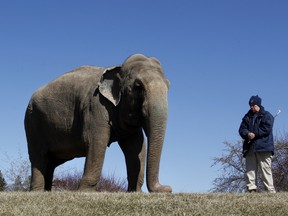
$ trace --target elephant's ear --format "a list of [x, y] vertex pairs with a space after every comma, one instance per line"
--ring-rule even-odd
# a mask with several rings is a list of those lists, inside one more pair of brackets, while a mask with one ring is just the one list
[[120, 66], [116, 66], [116, 67], [109, 68], [104, 71], [99, 83], [99, 92], [106, 98], [110, 101], [116, 106], [117, 106], [121, 98], [120, 76], [121, 67]]

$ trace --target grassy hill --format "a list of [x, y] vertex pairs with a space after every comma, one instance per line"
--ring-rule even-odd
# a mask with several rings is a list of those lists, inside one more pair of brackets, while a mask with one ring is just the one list
[[187, 193], [175, 194], [157, 194], [135, 193], [93, 193], [71, 192], [0, 192], [0, 215], [10, 216], [9, 215], [22, 216], [39, 215], [44, 216], [51, 215], [55, 216], [76, 215], [82, 216], [89, 215], [155, 215], [221, 215], [269, 215], [278, 216], [288, 215], [288, 193], [284, 193], [270, 194], [266, 193], [248, 194], [231, 194], [227, 193], [215, 194], [210, 193], [200, 194]]

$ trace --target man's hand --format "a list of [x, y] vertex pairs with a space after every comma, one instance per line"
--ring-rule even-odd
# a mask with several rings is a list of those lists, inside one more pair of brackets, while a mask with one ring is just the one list
[[249, 134], [248, 132], [248, 137], [251, 141], [252, 140], [255, 138], [255, 134], [251, 132]]

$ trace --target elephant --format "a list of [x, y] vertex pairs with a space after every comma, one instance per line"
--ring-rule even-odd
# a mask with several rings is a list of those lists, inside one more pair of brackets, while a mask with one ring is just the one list
[[85, 157], [84, 171], [78, 189], [82, 191], [96, 191], [96, 187], [101, 175], [106, 149], [114, 142], [118, 142], [125, 158], [128, 184], [127, 191], [141, 192], [144, 181], [144, 172], [146, 168], [146, 184], [149, 192], [172, 192], [171, 186], [159, 184], [159, 169], [167, 122], [168, 112], [168, 91], [170, 83], [166, 78], [159, 60], [153, 57], [148, 57], [141, 54], [135, 54], [128, 57], [123, 64], [111, 67], [82, 66], [64, 74], [35, 91], [30, 100], [26, 110], [24, 122], [28, 149], [29, 159], [31, 163], [31, 174], [30, 191], [50, 191], [52, 187], [53, 175], [56, 167], [74, 158]]

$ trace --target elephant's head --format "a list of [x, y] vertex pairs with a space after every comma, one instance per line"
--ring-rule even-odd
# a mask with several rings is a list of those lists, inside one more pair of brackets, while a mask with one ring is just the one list
[[128, 129], [134, 127], [143, 127], [148, 140], [147, 165], [147, 187], [150, 192], [171, 192], [172, 190], [170, 186], [164, 186], [160, 184], [158, 180], [160, 159], [165, 135], [168, 110], [167, 94], [169, 86], [169, 82], [165, 77], [159, 61], [154, 58], [148, 58], [139, 54], [131, 56], [124, 62], [122, 66], [110, 68], [105, 71], [99, 85], [99, 90], [102, 95], [112, 102], [115, 106], [119, 106], [121, 118], [121, 127]]

